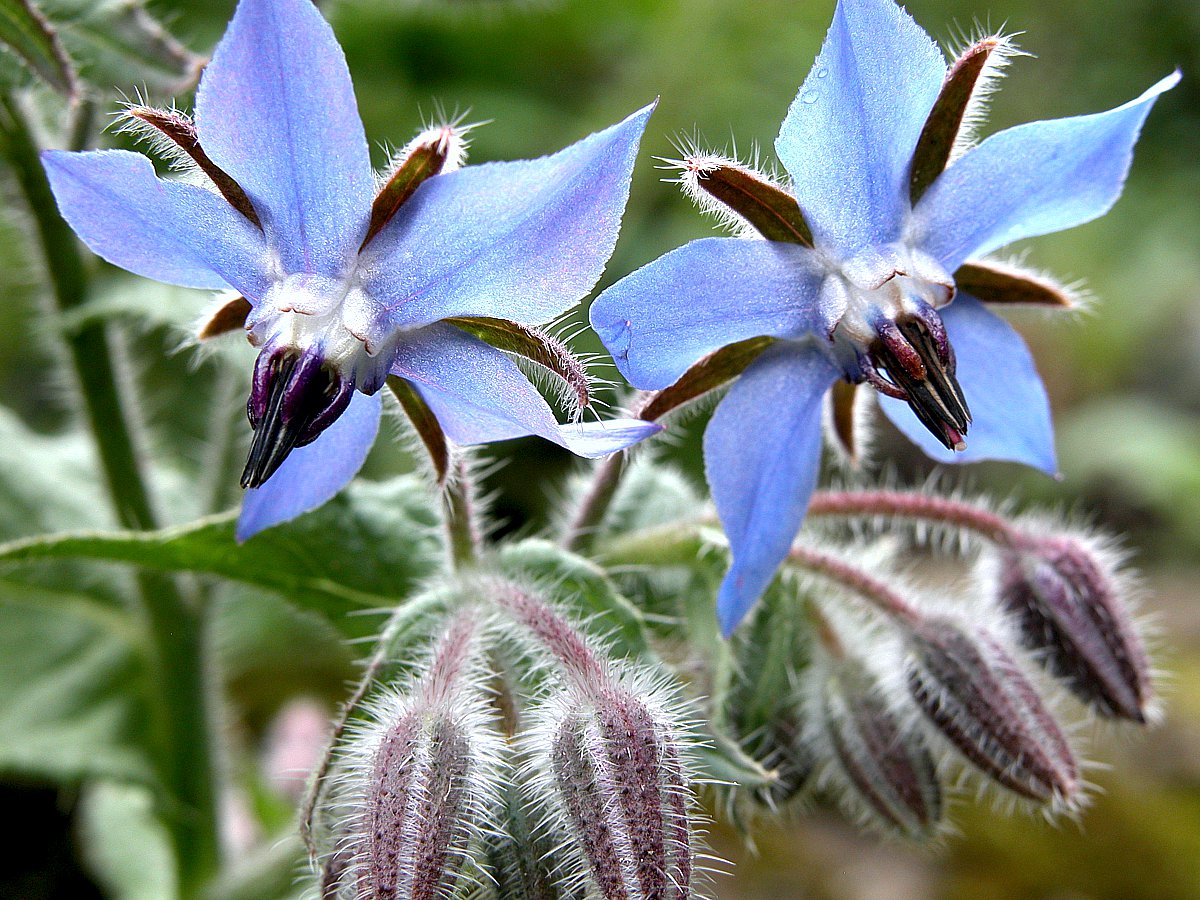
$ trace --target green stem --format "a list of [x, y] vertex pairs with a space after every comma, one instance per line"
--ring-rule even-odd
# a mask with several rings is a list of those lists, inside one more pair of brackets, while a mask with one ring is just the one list
[[482, 545], [482, 538], [476, 516], [474, 485], [467, 463], [461, 457], [453, 463], [453, 470], [443, 490], [444, 518], [452, 567], [457, 570], [472, 567], [477, 563]]
[[565, 549], [579, 553], [585, 553], [592, 549], [600, 526], [611, 504], [627, 465], [626, 454], [618, 453], [608, 457], [595, 470], [592, 482], [565, 534], [562, 543]]
[[[163, 574], [140, 573], [138, 578], [145, 623], [151, 635], [159, 731], [159, 771], [169, 800], [163, 814], [175, 846], [181, 896], [196, 897], [214, 873], [219, 859], [210, 706], [214, 699], [206, 678], [206, 637], [202, 609], [182, 595], [175, 581]], [[64, 335], [74, 371], [83, 413], [95, 439], [104, 479], [119, 523], [126, 528], [150, 530], [158, 524], [134, 443], [122, 388], [105, 324], [89, 323]], [[71, 229], [60, 216], [24, 112], [11, 96], [0, 96], [0, 150], [11, 167], [33, 217], [57, 311], [62, 314], [81, 306], [89, 296], [90, 281], [85, 259]], [[85, 146], [90, 111], [83, 105], [76, 109], [71, 138], [73, 145]]]

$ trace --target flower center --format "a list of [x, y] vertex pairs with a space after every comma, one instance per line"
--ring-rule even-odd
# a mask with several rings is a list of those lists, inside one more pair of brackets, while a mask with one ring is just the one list
[[849, 377], [855, 381], [866, 381], [886, 395], [906, 401], [923, 425], [948, 449], [963, 451], [971, 414], [956, 376], [956, 359], [937, 309], [948, 304], [954, 296], [953, 280], [935, 262], [915, 252], [890, 248], [851, 261], [829, 276], [830, 290], [840, 294], [839, 303], [844, 310], [832, 338], [852, 360]]
[[246, 410], [255, 436], [241, 481], [245, 488], [259, 487], [274, 473], [293, 450], [312, 442], [344, 412], [355, 389], [371, 394], [381, 388], [391, 366], [391, 354], [371, 346], [347, 327], [347, 317], [360, 314], [370, 299], [348, 279], [338, 280], [311, 274], [295, 274], [274, 284], [246, 321], [251, 343], [260, 348]]

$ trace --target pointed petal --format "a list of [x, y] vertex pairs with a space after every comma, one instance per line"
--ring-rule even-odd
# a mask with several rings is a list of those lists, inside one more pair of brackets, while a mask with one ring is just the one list
[[739, 379], [717, 409], [705, 433], [705, 468], [713, 498], [732, 549], [733, 563], [719, 590], [717, 610], [723, 634], [730, 634], [771, 581], [797, 533], [817, 478], [822, 444], [821, 420], [822, 398], [841, 370], [816, 346], [781, 343], [768, 349]]
[[582, 456], [595, 457], [621, 450], [662, 429], [654, 423], [630, 420], [559, 425], [546, 401], [511, 359], [499, 350], [453, 326], [439, 323], [404, 336], [399, 345], [392, 372], [411, 383], [434, 413], [447, 437], [461, 445], [472, 445], [532, 435], [538, 435]]
[[374, 194], [374, 177], [345, 59], [330, 28], [310, 0], [242, 0], [202, 79], [196, 101], [198, 134], [211, 159], [239, 183], [252, 200], [285, 270], [337, 276], [351, 263], [364, 236]]
[[957, 358], [957, 377], [974, 417], [966, 436], [966, 451], [956, 452], [946, 449], [922, 426], [905, 402], [880, 395], [879, 401], [886, 415], [933, 460], [945, 463], [962, 463], [990, 459], [1021, 462], [1053, 475], [1057, 470], [1048, 397], [1024, 341], [1007, 323], [987, 310], [978, 300], [961, 292], [951, 305], [939, 311]]
[[192, 288], [219, 289], [232, 287], [249, 297], [261, 297], [267, 290], [267, 252], [262, 233], [218, 195], [200, 187], [157, 178], [149, 158], [128, 151], [110, 150], [86, 152], [47, 151], [41, 157], [62, 215], [93, 252], [113, 264], [144, 277]]
[[367, 292], [379, 303], [364, 328], [414, 327], [454, 316], [490, 316], [530, 324], [545, 323], [574, 305], [594, 286], [612, 252], [628, 194], [633, 162], [652, 106], [553, 155], [534, 160], [486, 164], [469, 167], [426, 180], [364, 252], [362, 270]]
[[811, 332], [827, 335], [843, 310], [824, 308], [820, 291], [823, 270], [814, 252], [799, 245], [732, 238], [710, 238], [694, 241], [637, 270], [602, 293], [591, 307], [590, 321], [626, 379], [638, 389], [660, 389], [670, 385], [701, 357], [728, 344], [758, 336], [795, 337]]
[[1013, 241], [1073, 227], [1101, 216], [1113, 205], [1120, 194], [1132, 160], [1132, 151], [1143, 123], [1158, 96], [1175, 85], [1181, 76], [1175, 72], [1132, 101], [1104, 113], [1030, 123], [1010, 128], [987, 139], [950, 166], [933, 183], [915, 210], [914, 227], [918, 245], [952, 271], [970, 257], [986, 254]]
[[259, 531], [290, 520], [325, 503], [341, 490], [361, 468], [377, 435], [381, 414], [381, 401], [378, 394], [370, 396], [355, 392], [345, 412], [311, 444], [294, 450], [275, 473], [262, 487], [246, 491], [236, 531], [237, 541], [243, 542]]
[[908, 206], [909, 167], [919, 136], [942, 85], [946, 69], [943, 54], [908, 14], [889, 0], [840, 0], [822, 50], [790, 109], [776, 141], [776, 151], [793, 179], [795, 194], [820, 246], [827, 246], [845, 258], [864, 246], [886, 244], [896, 239]]

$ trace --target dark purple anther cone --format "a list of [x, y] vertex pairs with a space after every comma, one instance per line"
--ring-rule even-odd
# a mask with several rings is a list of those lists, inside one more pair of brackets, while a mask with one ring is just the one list
[[995, 637], [982, 630], [972, 635], [950, 619], [932, 618], [914, 623], [908, 637], [910, 657], [907, 679], [911, 696], [933, 725], [969, 760], [993, 780], [1020, 795], [1042, 803], [1073, 801], [1079, 788], [1077, 763], [1059, 724], [1011, 655]]
[[257, 358], [253, 375], [251, 393], [247, 403], [247, 414], [255, 435], [241, 481], [242, 488], [258, 488], [269, 479], [293, 450], [312, 442], [346, 410], [354, 388], [354, 383], [326, 361], [320, 352], [314, 349], [276, 348], [262, 351]]
[[940, 316], [932, 307], [922, 302], [915, 313], [903, 313], [894, 320], [882, 316], [874, 324], [879, 337], [870, 345], [863, 367], [869, 381], [882, 392], [907, 402], [923, 425], [949, 450], [965, 449], [965, 436], [972, 419], [965, 397], [957, 381], [955, 357]]
[[1032, 649], [1051, 673], [1062, 678], [1076, 695], [1102, 715], [1145, 723], [1153, 694], [1146, 651], [1125, 610], [1103, 561], [1081, 542], [1070, 537], [1055, 537], [1039, 540], [1034, 538], [1002, 553], [998, 591], [1001, 604], [1015, 616], [1023, 644]]

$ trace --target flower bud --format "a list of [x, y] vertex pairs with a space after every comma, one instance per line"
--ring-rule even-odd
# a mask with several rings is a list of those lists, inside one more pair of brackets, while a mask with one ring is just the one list
[[1043, 803], [1071, 803], [1079, 792], [1078, 769], [1075, 757], [1059, 725], [1012, 656], [996, 638], [983, 629], [970, 636], [959, 624], [944, 617], [912, 621], [907, 639], [909, 657], [906, 677], [910, 694], [929, 720], [966, 758], [996, 782], [1022, 796]]
[[674, 736], [635, 695], [615, 688], [598, 697], [594, 708], [564, 715], [554, 730], [549, 761], [553, 783], [571, 834], [586, 859], [594, 885], [605, 900], [690, 898], [692, 869], [691, 829], [688, 815], [689, 793]]
[[450, 895], [463, 879], [474, 841], [495, 805], [497, 742], [482, 700], [485, 678], [476, 654], [478, 614], [463, 613], [453, 620], [435, 649], [420, 681], [407, 695], [388, 693], [370, 704], [370, 720], [347, 750], [347, 766], [341, 778], [342, 804], [350, 810], [341, 826], [342, 837], [325, 865], [326, 896], [378, 900], [435, 900]]
[[866, 672], [851, 660], [841, 660], [823, 679], [820, 710], [822, 727], [833, 754], [834, 771], [847, 786], [851, 804], [865, 810], [889, 829], [898, 829], [910, 838], [926, 838], [937, 828], [943, 816], [943, 795], [935, 764], [919, 732], [902, 725]]
[[1030, 541], [1014, 549], [1005, 549], [1001, 555], [998, 592], [1001, 604], [1016, 617], [1022, 643], [1035, 651], [1049, 671], [1065, 680], [1072, 692], [1103, 715], [1145, 723], [1153, 694], [1146, 651], [1119, 598], [1112, 575], [1101, 558], [1081, 541], [1069, 536]]

